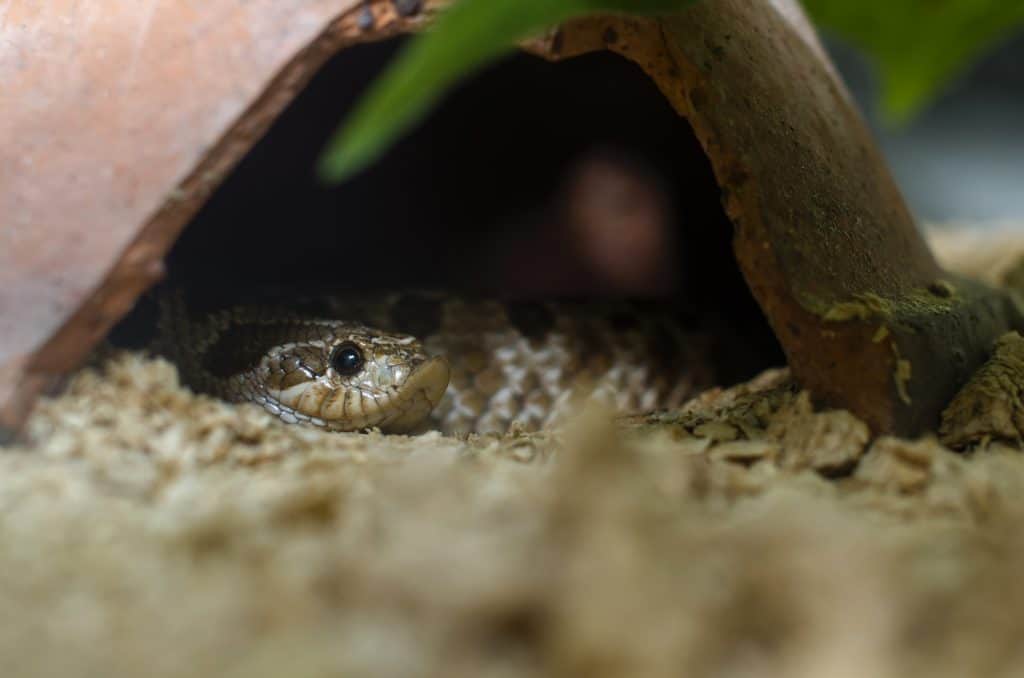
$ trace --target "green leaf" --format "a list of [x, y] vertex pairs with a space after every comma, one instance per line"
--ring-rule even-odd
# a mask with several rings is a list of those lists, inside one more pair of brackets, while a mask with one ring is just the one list
[[519, 41], [547, 27], [553, 26], [576, 16], [599, 12], [655, 13], [676, 10], [697, 0], [459, 0], [439, 16], [431, 29], [413, 39], [362, 99], [344, 125], [333, 135], [319, 163], [319, 175], [325, 182], [338, 183], [359, 171], [375, 160], [398, 136], [423, 116], [447, 88], [463, 77], [496, 59]]
[[1019, 0], [805, 0], [805, 5], [818, 26], [835, 32], [866, 52], [879, 68], [883, 87], [883, 104], [888, 115], [895, 120], [906, 120], [936, 96], [946, 84], [964, 71], [994, 43], [1007, 37], [1014, 29], [1024, 24], [1024, 3]]

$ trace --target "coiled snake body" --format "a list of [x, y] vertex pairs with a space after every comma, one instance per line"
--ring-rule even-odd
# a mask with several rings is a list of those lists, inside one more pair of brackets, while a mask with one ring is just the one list
[[329, 430], [350, 431], [379, 427], [382, 431], [401, 432], [436, 428], [446, 433], [506, 431], [514, 421], [527, 431], [554, 425], [585, 398], [597, 398], [622, 413], [678, 406], [696, 390], [713, 384], [707, 335], [693, 330], [691, 318], [665, 307], [630, 303], [508, 303], [459, 299], [427, 292], [378, 295], [325, 295], [292, 300], [287, 304], [242, 305], [200, 314], [192, 313], [179, 295], [163, 300], [160, 325], [162, 351], [177, 363], [185, 385], [233, 401], [258, 403], [287, 422], [312, 424]]

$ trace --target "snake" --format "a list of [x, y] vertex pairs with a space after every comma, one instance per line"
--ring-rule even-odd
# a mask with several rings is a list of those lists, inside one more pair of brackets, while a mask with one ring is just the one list
[[280, 302], [240, 303], [213, 310], [193, 311], [179, 293], [161, 299], [159, 351], [176, 363], [183, 385], [228, 401], [256, 403], [286, 423], [312, 426], [331, 431], [364, 431], [377, 429], [385, 433], [416, 433], [435, 429], [445, 434], [502, 434], [514, 428], [527, 431], [555, 428], [588, 401], [599, 402], [619, 415], [673, 408], [715, 382], [708, 339], [687, 312], [659, 302], [611, 301], [507, 301], [461, 297], [438, 292], [371, 293], [309, 295]]

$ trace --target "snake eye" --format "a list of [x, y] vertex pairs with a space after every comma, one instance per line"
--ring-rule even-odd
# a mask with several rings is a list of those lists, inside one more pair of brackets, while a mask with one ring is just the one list
[[350, 343], [346, 343], [340, 345], [333, 350], [330, 357], [330, 365], [336, 372], [343, 376], [352, 376], [358, 373], [361, 369], [364, 363], [364, 358], [362, 353], [358, 347]]

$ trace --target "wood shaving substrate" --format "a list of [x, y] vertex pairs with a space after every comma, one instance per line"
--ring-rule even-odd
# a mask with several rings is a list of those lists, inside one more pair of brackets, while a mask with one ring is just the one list
[[1002, 415], [969, 453], [951, 451], [935, 439], [871, 438], [864, 424], [844, 411], [816, 412], [780, 369], [733, 389], [707, 392], [680, 411], [615, 424], [607, 413], [591, 409], [561, 433], [459, 438], [329, 434], [283, 424], [253, 406], [233, 406], [180, 389], [172, 365], [124, 353], [77, 376], [62, 396], [41, 403], [29, 424], [27, 443], [0, 451], [0, 665], [3, 676], [654, 676], [807, 677], [1024, 675], [1024, 456], [996, 430], [1014, 415]]

